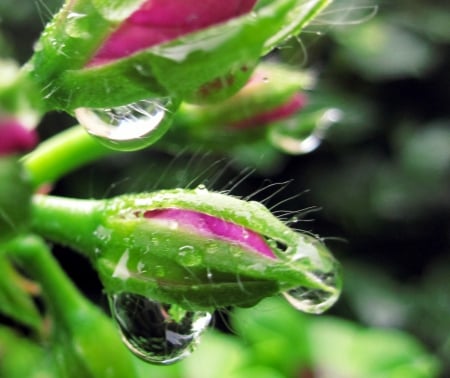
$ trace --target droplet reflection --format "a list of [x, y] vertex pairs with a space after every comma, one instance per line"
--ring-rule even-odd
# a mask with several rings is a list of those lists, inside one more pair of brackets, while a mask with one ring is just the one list
[[103, 144], [112, 149], [127, 151], [138, 150], [151, 144], [159, 138], [164, 132], [162, 125], [167, 124], [164, 121], [168, 109], [172, 103], [171, 98], [162, 98], [160, 99], [151, 99], [141, 100], [135, 103], [112, 108], [79, 108], [75, 110], [75, 116], [88, 133], [95, 137]]
[[163, 304], [143, 296], [130, 293], [121, 293], [109, 296], [112, 314], [120, 329], [124, 343], [135, 355], [148, 362], [156, 364], [170, 364], [178, 361], [189, 355], [198, 343], [200, 335], [208, 326], [211, 316], [208, 312], [200, 311], [187, 311], [175, 305]]

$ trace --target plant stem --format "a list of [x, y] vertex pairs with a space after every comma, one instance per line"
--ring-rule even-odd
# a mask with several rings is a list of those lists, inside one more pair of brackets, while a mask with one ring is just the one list
[[86, 304], [84, 299], [73, 284], [67, 277], [51, 254], [49, 249], [45, 242], [37, 236], [31, 235], [17, 238], [8, 244], [7, 246], [11, 256], [20, 263], [23, 267], [35, 280], [39, 282], [48, 300], [48, 304], [52, 306], [52, 311], [57, 317], [62, 318], [83, 311]]
[[60, 197], [56, 197], [41, 195], [37, 195], [33, 197], [32, 212], [32, 229], [40, 235], [67, 246], [81, 252], [87, 257], [91, 257], [97, 247], [98, 239], [95, 235], [95, 231], [99, 224], [95, 211], [99, 202], [94, 200], [84, 200]]
[[93, 138], [80, 126], [75, 126], [43, 142], [33, 151], [24, 157], [22, 161], [26, 169], [28, 170], [31, 177], [32, 184], [35, 189], [46, 183], [52, 183], [69, 172], [101, 157], [106, 156], [115, 152], [100, 144]]

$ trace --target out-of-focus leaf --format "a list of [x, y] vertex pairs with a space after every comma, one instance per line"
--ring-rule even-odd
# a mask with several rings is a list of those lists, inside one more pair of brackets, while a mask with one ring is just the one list
[[377, 329], [365, 328], [345, 320], [324, 317], [313, 321], [309, 329], [311, 340], [311, 351], [315, 366], [322, 372], [324, 377], [341, 376], [376, 378], [398, 377], [403, 378], [429, 378], [438, 376], [439, 364], [436, 358], [428, 354], [416, 340], [407, 334], [391, 329]]
[[54, 369], [53, 361], [50, 357], [50, 354], [43, 348], [27, 339], [20, 336], [13, 331], [4, 327], [0, 327], [0, 376], [7, 378], [59, 378]]
[[362, 23], [356, 26], [340, 29], [334, 34], [341, 46], [338, 52], [338, 57], [343, 63], [352, 66], [366, 78], [374, 80], [379, 80], [421, 76], [434, 66], [435, 60], [434, 52], [429, 44], [421, 38], [411, 32], [377, 17], [368, 22]]
[[25, 280], [16, 271], [10, 262], [4, 254], [0, 254], [0, 312], [25, 325], [35, 330], [39, 330], [41, 323], [41, 319], [39, 314], [30, 295], [24, 288]]
[[268, 300], [251, 309], [236, 311], [234, 321], [235, 327], [250, 344], [256, 361], [266, 364], [288, 376], [296, 376], [303, 370], [308, 369], [326, 378], [338, 377], [397, 378], [428, 378], [437, 377], [439, 372], [439, 363], [436, 357], [429, 354], [420, 343], [411, 336], [399, 330], [363, 327], [353, 322], [327, 316], [313, 317], [298, 313], [292, 308], [276, 300]]

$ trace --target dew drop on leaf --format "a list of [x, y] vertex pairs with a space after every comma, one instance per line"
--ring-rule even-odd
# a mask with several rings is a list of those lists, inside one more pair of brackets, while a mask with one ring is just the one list
[[141, 149], [155, 142], [165, 131], [164, 125], [167, 125], [167, 114], [172, 102], [170, 98], [162, 98], [158, 99], [151, 99], [141, 100], [134, 103], [112, 108], [79, 108], [75, 110], [75, 116], [82, 126], [86, 129], [88, 133], [95, 137], [104, 145], [112, 149], [124, 151], [129, 151]]
[[109, 296], [112, 315], [119, 327], [124, 342], [129, 349], [136, 355], [147, 362], [166, 365], [176, 362], [188, 356], [198, 344], [201, 333], [206, 329], [211, 319], [210, 313], [203, 311], [188, 311], [176, 305], [164, 304], [138, 294], [123, 292]]

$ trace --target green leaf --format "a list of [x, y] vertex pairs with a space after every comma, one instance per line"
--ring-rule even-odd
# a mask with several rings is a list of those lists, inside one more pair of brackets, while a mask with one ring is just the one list
[[35, 306], [31, 296], [24, 288], [25, 279], [20, 276], [6, 256], [0, 253], [0, 312], [24, 325], [29, 327], [35, 331], [39, 330], [41, 326], [41, 318], [37, 309]]
[[20, 336], [11, 329], [4, 327], [0, 327], [0, 376], [10, 378], [58, 378], [54, 365], [54, 361], [52, 357], [46, 349], [33, 342], [29, 339]]
[[232, 318], [235, 329], [250, 343], [254, 361], [265, 363], [288, 376], [297, 376], [304, 368], [311, 371], [325, 372], [331, 376], [343, 376], [375, 378], [395, 377], [402, 378], [433, 378], [439, 375], [439, 361], [432, 355], [412, 336], [399, 330], [362, 327], [356, 323], [328, 316], [312, 317], [297, 312], [286, 303], [273, 299], [267, 299], [251, 309], [236, 309]]

